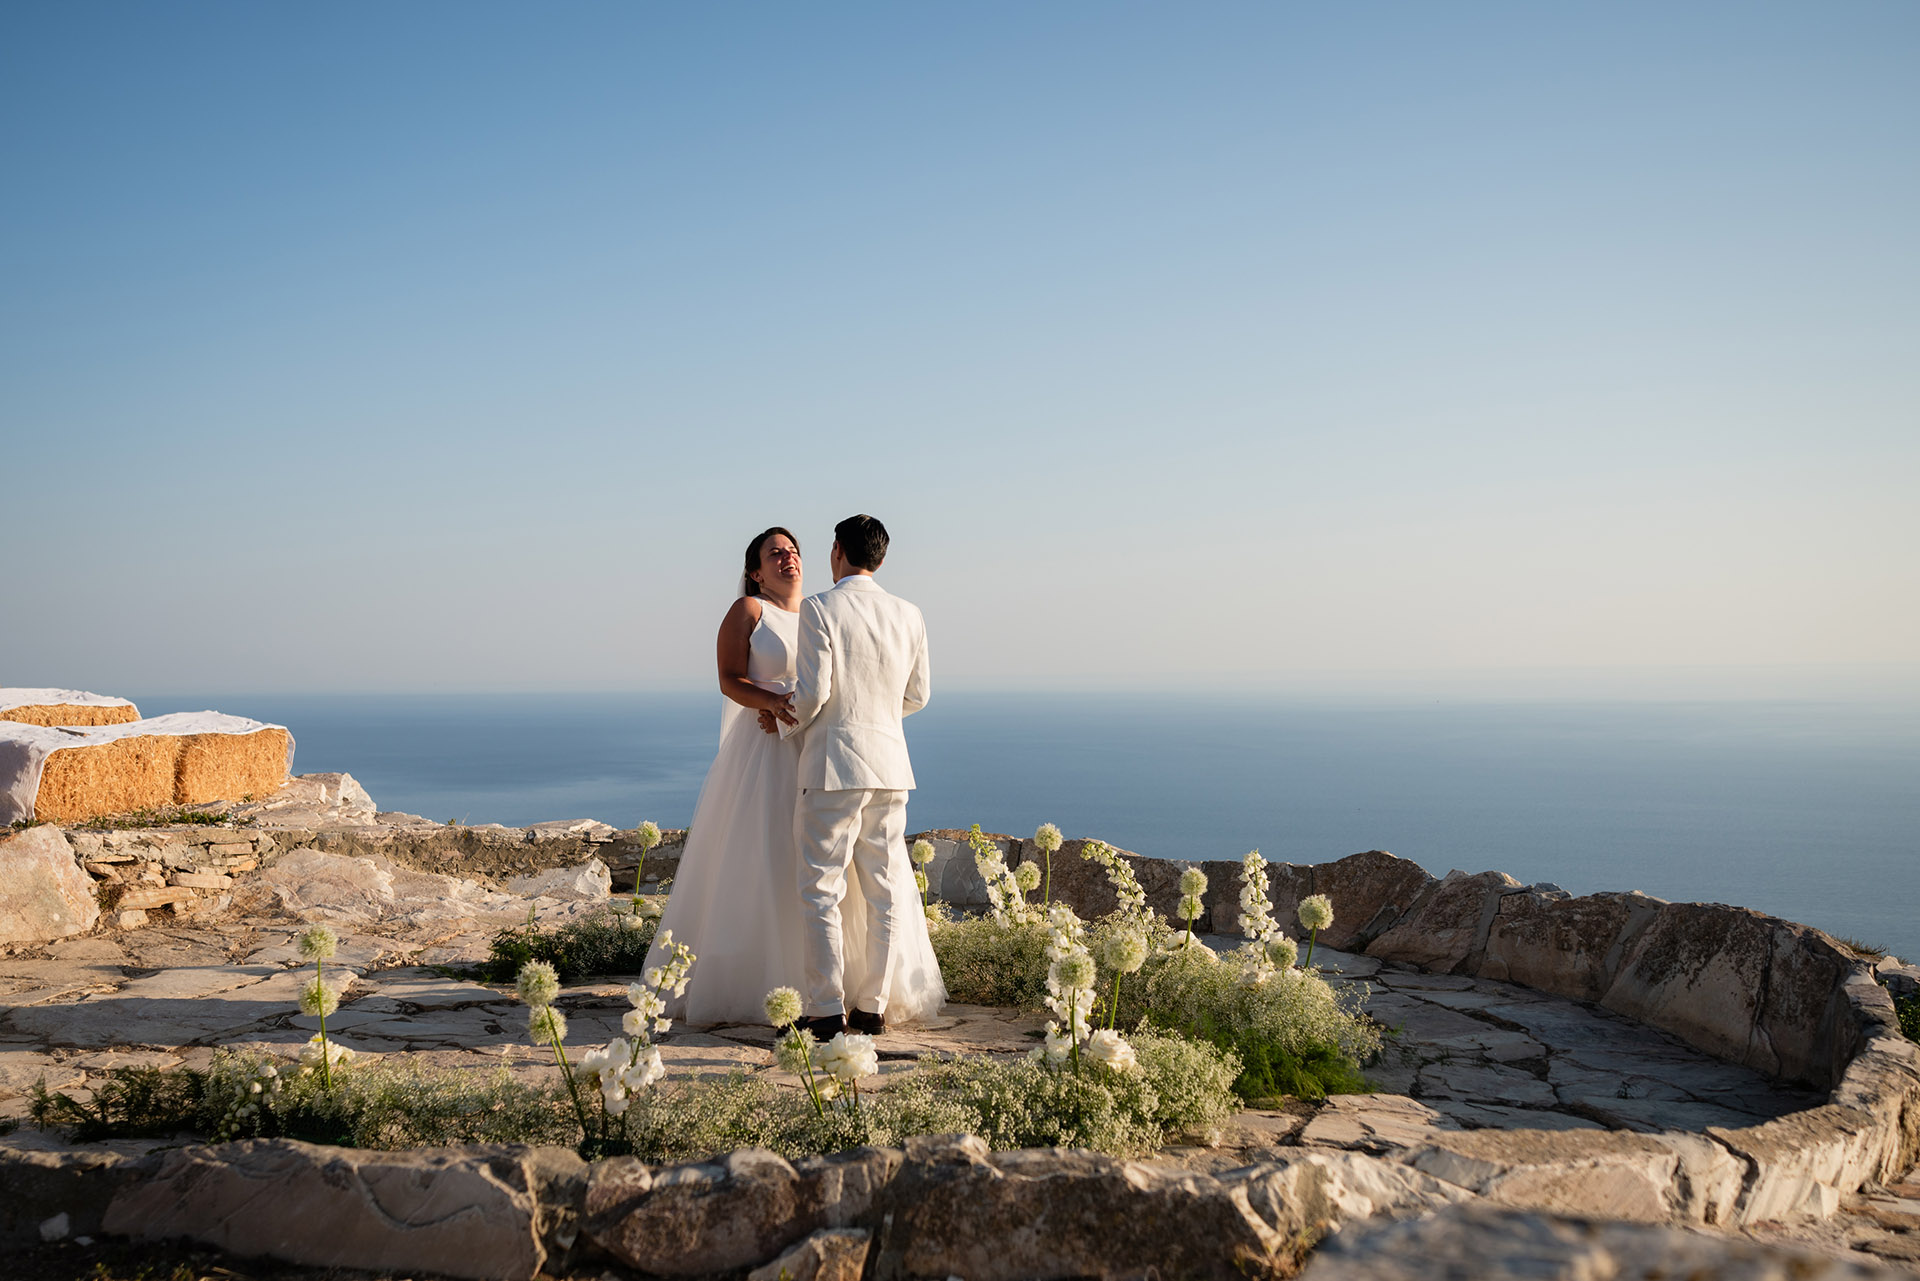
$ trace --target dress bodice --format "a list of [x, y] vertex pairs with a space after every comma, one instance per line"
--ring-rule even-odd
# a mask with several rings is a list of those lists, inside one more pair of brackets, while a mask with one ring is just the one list
[[790, 692], [795, 686], [798, 627], [798, 613], [785, 611], [763, 600], [760, 619], [750, 636], [747, 678], [755, 685], [778, 692]]

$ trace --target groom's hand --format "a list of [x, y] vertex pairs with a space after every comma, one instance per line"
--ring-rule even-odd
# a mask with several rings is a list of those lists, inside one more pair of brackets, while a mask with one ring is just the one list
[[773, 717], [778, 723], [790, 726], [797, 725], [797, 719], [792, 710], [792, 694], [779, 695], [776, 704], [761, 714]]

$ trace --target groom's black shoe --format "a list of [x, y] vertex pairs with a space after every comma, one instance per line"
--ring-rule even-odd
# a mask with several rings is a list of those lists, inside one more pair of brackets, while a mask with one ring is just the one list
[[855, 1008], [845, 1016], [849, 1031], [872, 1036], [883, 1034], [886, 1030], [885, 1014], [868, 1012]]
[[804, 1016], [796, 1022], [796, 1027], [811, 1034], [817, 1042], [824, 1042], [830, 1040], [846, 1030], [846, 1018], [842, 1015]]

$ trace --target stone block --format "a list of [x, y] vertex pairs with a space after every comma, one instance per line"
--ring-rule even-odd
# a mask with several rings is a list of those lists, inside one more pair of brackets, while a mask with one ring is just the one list
[[1400, 919], [1435, 880], [1421, 866], [1380, 849], [1351, 855], [1333, 862], [1296, 868], [1285, 864], [1276, 865], [1270, 876], [1275, 915], [1289, 932], [1298, 934], [1297, 903], [1308, 894], [1326, 894], [1334, 907], [1335, 921], [1322, 933], [1320, 942], [1342, 951], [1371, 951], [1371, 943]]
[[606, 899], [611, 893], [611, 870], [597, 858], [591, 858], [577, 866], [553, 869], [512, 878], [507, 882], [509, 891], [525, 897], [544, 897], [570, 901], [596, 902]]
[[122, 910], [138, 910], [160, 908], [177, 902], [194, 899], [197, 893], [192, 888], [168, 886], [154, 887], [140, 886], [128, 890], [117, 900], [116, 907]]
[[0, 835], [0, 943], [36, 943], [89, 932], [101, 915], [93, 880], [81, 868], [74, 851], [60, 828], [46, 824]]
[[545, 1263], [528, 1163], [530, 1149], [499, 1146], [383, 1152], [317, 1146], [288, 1139], [172, 1149], [139, 1162], [108, 1205], [102, 1229], [139, 1240], [191, 1239], [237, 1255], [269, 1258], [310, 1267], [426, 1272], [477, 1281], [531, 1281]]
[[83, 1235], [99, 1231], [104, 1212], [129, 1167], [124, 1157], [116, 1153], [101, 1151], [64, 1152], [0, 1150], [0, 1242], [17, 1245], [40, 1241], [42, 1223], [65, 1214], [69, 1232]]
[[815, 1232], [774, 1260], [748, 1273], [748, 1281], [860, 1281], [871, 1245], [871, 1235], [866, 1229], [825, 1229]]
[[1544, 1278], [1686, 1278], [1690, 1281], [1894, 1281], [1907, 1273], [1808, 1250], [1767, 1244], [1728, 1235], [1691, 1232], [1676, 1228], [1551, 1215], [1465, 1204], [1419, 1219], [1366, 1225], [1340, 1233], [1320, 1246], [1301, 1275], [1301, 1281], [1534, 1281]]
[[1244, 1186], [1250, 1208], [1282, 1237], [1318, 1236], [1347, 1222], [1424, 1213], [1468, 1198], [1468, 1192], [1406, 1166], [1356, 1152], [1303, 1152], [1218, 1176], [1224, 1184]]
[[1838, 1209], [1842, 1196], [1857, 1190], [1864, 1181], [1884, 1177], [1897, 1118], [1882, 1118], [1850, 1107], [1828, 1104], [1741, 1129], [1710, 1128], [1708, 1134], [1750, 1163], [1747, 1185], [1735, 1208], [1735, 1222], [1745, 1224], [1807, 1216], [1827, 1218]]
[[1526, 892], [1502, 895], [1487, 938], [1484, 958], [1476, 970], [1479, 977], [1512, 982], [1577, 1000], [1599, 1001], [1610, 987], [1628, 947], [1653, 918], [1662, 901], [1639, 893], [1604, 893], [1573, 899]]
[[132, 929], [144, 927], [150, 921], [147, 912], [143, 909], [122, 909], [115, 912], [113, 918], [114, 928], [123, 929]]
[[169, 882], [172, 886], [211, 890], [221, 890], [230, 887], [233, 882], [231, 877], [217, 872], [191, 871], [180, 871], [172, 874], [169, 878]]
[[1418, 1170], [1498, 1204], [1561, 1213], [1579, 1213], [1644, 1222], [1723, 1220], [1729, 1212], [1744, 1168], [1723, 1150], [1697, 1136], [1651, 1135], [1589, 1130], [1478, 1130], [1435, 1136], [1427, 1146], [1397, 1157]]
[[[1430, 884], [1391, 927], [1367, 945], [1366, 954], [1447, 973], [1472, 971], [1481, 957], [1503, 897], [1522, 888], [1518, 881], [1502, 872], [1492, 871], [1471, 875], [1454, 870], [1441, 880]], [[1339, 903], [1333, 904], [1339, 924]]]
[[1757, 1042], [1754, 1033], [1772, 949], [1772, 922], [1760, 914], [1716, 904], [1673, 903], [1662, 906], [1629, 950], [1614, 981], [1600, 1002], [1608, 1009], [1670, 1032], [1704, 1052], [1769, 1073], [1780, 1066], [1764, 1041]]

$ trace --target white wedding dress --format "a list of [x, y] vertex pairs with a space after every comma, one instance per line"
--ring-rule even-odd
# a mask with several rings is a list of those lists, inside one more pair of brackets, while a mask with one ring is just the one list
[[[765, 1023], [764, 1000], [772, 988], [804, 986], [803, 922], [795, 832], [799, 741], [765, 733], [754, 715], [728, 701], [718, 753], [703, 786], [659, 928], [692, 949], [695, 958], [684, 1002], [674, 1002], [669, 1013], [688, 1024]], [[889, 872], [895, 883], [893, 972], [885, 1014], [890, 1026], [926, 1018], [938, 1011], [947, 998], [905, 846], [894, 850]], [[747, 678], [764, 689], [789, 693], [794, 687], [799, 616], [762, 601], [761, 617], [750, 636]], [[842, 907], [848, 991], [859, 989], [867, 952], [868, 908], [852, 877]], [[645, 962], [649, 968], [663, 962], [657, 945]]]

